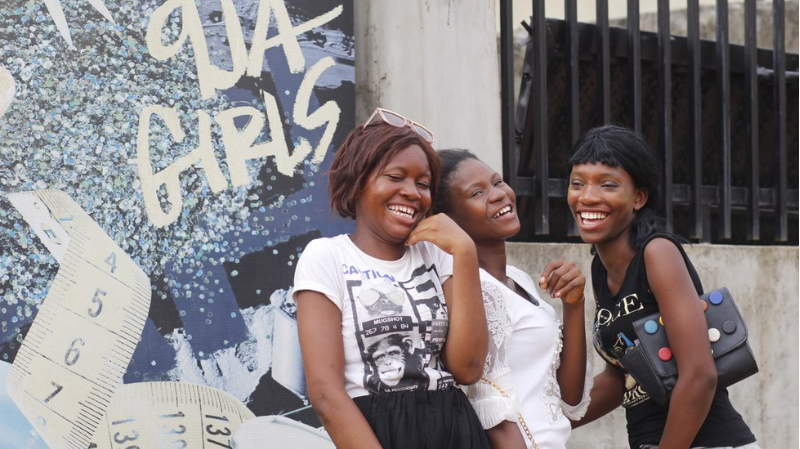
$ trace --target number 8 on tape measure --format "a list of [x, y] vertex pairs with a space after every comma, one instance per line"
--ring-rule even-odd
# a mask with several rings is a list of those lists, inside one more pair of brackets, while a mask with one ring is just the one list
[[60, 264], [59, 270], [9, 372], [8, 391], [17, 406], [51, 447], [87, 448], [118, 387], [141, 335], [148, 312], [150, 300], [150, 279], [83, 210], [65, 193], [53, 189], [30, 192], [8, 194], [8, 198]]

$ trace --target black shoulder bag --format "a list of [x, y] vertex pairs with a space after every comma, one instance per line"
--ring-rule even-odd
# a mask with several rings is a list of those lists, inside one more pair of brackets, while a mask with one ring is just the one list
[[[704, 294], [700, 297], [708, 326], [708, 333], [718, 376], [717, 388], [725, 388], [758, 372], [758, 366], [747, 340], [748, 334], [745, 323], [728, 289], [723, 287]], [[678, 377], [677, 365], [671, 351], [664, 326], [671, 323], [663, 323], [659, 311], [637, 320], [633, 324], [636, 337], [635, 346], [620, 359], [621, 364], [636, 380], [655, 402], [663, 406], [667, 404]]]

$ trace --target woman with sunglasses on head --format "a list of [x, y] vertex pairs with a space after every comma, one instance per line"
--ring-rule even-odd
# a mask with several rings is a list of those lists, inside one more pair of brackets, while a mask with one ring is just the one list
[[335, 155], [330, 171], [329, 189], [332, 208], [342, 216], [356, 219], [353, 234], [313, 240], [305, 249], [297, 265], [293, 294], [296, 301], [299, 336], [311, 404], [338, 448], [485, 448], [489, 444], [472, 407], [456, 384], [472, 384], [480, 379], [487, 351], [488, 334], [480, 291], [476, 250], [471, 238], [445, 215], [429, 216], [439, 177], [439, 158], [432, 148], [433, 134], [422, 126], [387, 110], [378, 109], [364, 125], [351, 131]]
[[[593, 340], [596, 349], [606, 362], [605, 370], [595, 377], [591, 404], [584, 418], [575, 426], [584, 424], [604, 415], [621, 405], [626, 409], [629, 443], [632, 448], [709, 448], [726, 447], [757, 448], [753, 434], [731, 404], [726, 389], [716, 389], [716, 369], [713, 361], [706, 322], [697, 297], [703, 292], [699, 277], [677, 238], [666, 231], [663, 221], [655, 214], [659, 201], [660, 171], [658, 162], [640, 137], [631, 130], [614, 126], [591, 129], [575, 144], [568, 191], [568, 202], [583, 241], [592, 244], [592, 283], [597, 304]], [[680, 375], [667, 407], [658, 405], [629, 374], [619, 360], [634, 343], [633, 321], [656, 311], [660, 312]]]
[[559, 260], [548, 263], [539, 277], [539, 286], [553, 297], [562, 300], [563, 327], [554, 308], [540, 299], [533, 282], [527, 274], [515, 267], [507, 264], [505, 241], [519, 232], [520, 222], [516, 212], [515, 193], [502, 177], [467, 150], [443, 150], [439, 152], [441, 162], [441, 176], [434, 212], [445, 212], [472, 238], [477, 247], [482, 291], [491, 338], [482, 380], [467, 387], [467, 393], [494, 448], [564, 448], [571, 430], [570, 419], [580, 419], [588, 406], [587, 366], [584, 311], [585, 278], [574, 264]]

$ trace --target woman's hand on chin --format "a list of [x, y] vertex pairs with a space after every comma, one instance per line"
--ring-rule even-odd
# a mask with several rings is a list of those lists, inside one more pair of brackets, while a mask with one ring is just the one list
[[420, 221], [412, 231], [405, 244], [409, 246], [421, 241], [428, 241], [433, 243], [448, 254], [455, 255], [465, 252], [476, 252], [476, 248], [474, 243], [468, 234], [461, 228], [447, 215], [441, 213], [427, 217]]

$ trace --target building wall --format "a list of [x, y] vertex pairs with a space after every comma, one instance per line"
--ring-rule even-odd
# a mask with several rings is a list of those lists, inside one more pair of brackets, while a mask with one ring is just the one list
[[471, 149], [498, 172], [502, 169], [500, 122], [500, 92], [498, 56], [495, 38], [495, 0], [460, 1], [456, 0], [381, 1], [355, 0], [356, 69], [357, 123], [364, 120], [378, 106], [395, 111], [423, 124], [436, 134], [436, 149], [455, 147]]
[[[759, 373], [729, 388], [732, 401], [758, 439], [761, 448], [779, 448], [798, 447], [798, 307], [798, 247], [763, 247], [696, 244], [684, 246], [707, 289], [724, 286], [731, 291], [748, 326], [750, 344], [760, 368]], [[588, 278], [591, 258], [586, 244], [510, 243], [508, 247], [509, 263], [521, 268], [535, 277], [551, 259], [560, 257], [575, 261]], [[624, 410], [618, 409], [609, 416], [574, 431], [569, 441], [568, 448], [616, 448], [627, 447]], [[590, 287], [587, 287], [587, 327], [592, 321], [594, 298]], [[603, 369], [603, 360], [590, 349], [595, 373]], [[559, 310], [561, 304], [550, 301]], [[546, 294], [542, 294], [542, 299], [551, 300]]]

